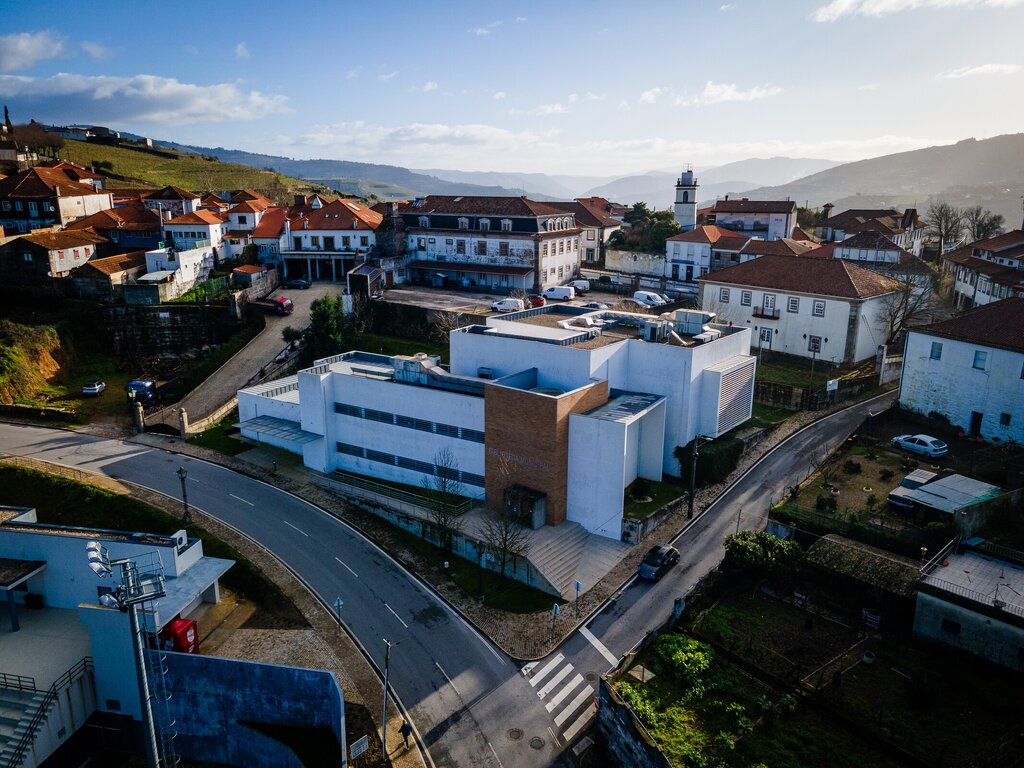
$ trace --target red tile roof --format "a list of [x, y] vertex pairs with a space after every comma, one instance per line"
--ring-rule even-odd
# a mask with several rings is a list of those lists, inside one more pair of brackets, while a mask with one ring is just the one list
[[287, 209], [282, 207], [269, 208], [261, 218], [259, 222], [249, 235], [253, 238], [279, 238], [284, 230], [285, 221], [287, 216]]
[[173, 185], [169, 185], [157, 190], [144, 195], [145, 199], [158, 200], [199, 200], [200, 196], [193, 193]]
[[142, 250], [103, 258], [92, 258], [84, 266], [91, 267], [108, 276], [131, 269], [146, 266], [145, 251]]
[[236, 204], [245, 201], [259, 200], [264, 202], [268, 205], [273, 204], [264, 195], [254, 190], [246, 188], [235, 192], [228, 202], [232, 204]]
[[21, 239], [50, 250], [59, 250], [109, 242], [106, 238], [101, 236], [90, 230], [78, 230], [74, 231], [38, 232], [21, 236]]
[[209, 225], [225, 223], [226, 217], [222, 214], [212, 211], [204, 209], [198, 209], [197, 211], [184, 214], [176, 217], [167, 222], [168, 225], [179, 225], [192, 224]]
[[741, 249], [741, 254], [753, 254], [761, 256], [770, 255], [782, 255], [786, 256], [799, 255], [815, 249], [815, 245], [806, 245], [789, 238], [783, 238], [775, 240], [760, 240], [751, 238]]
[[742, 198], [736, 199], [717, 200], [712, 210], [716, 213], [731, 213], [736, 214], [753, 213], [794, 213], [796, 209], [796, 203], [792, 201], [761, 201]]
[[911, 331], [1024, 353], [1024, 297], [1012, 297], [970, 309], [957, 317], [930, 325], [912, 329]]
[[997, 251], [1018, 245], [1024, 245], [1024, 231], [1020, 230], [1012, 230], [1012, 231], [990, 238], [973, 243], [972, 247], [976, 249]]
[[106, 179], [103, 175], [64, 160], [56, 160], [40, 164], [38, 167], [42, 167], [60, 170], [74, 180], [88, 179], [101, 180]]
[[399, 213], [446, 214], [459, 214], [489, 216], [504, 216], [531, 217], [563, 214], [565, 212], [550, 204], [531, 200], [524, 196], [517, 197], [507, 196], [454, 196], [430, 195], [421, 200], [399, 205]]
[[26, 198], [33, 197], [40, 198], [80, 196], [111, 193], [98, 190], [90, 184], [74, 180], [62, 169], [41, 166], [29, 169], [0, 180], [0, 197]]
[[821, 242], [820, 238], [808, 232], [800, 226], [794, 226], [791, 237], [796, 241], [804, 241], [806, 242], [817, 243]]
[[578, 201], [564, 202], [558, 201], [547, 203], [565, 212], [574, 214], [577, 225], [585, 227], [621, 227], [621, 222], [594, 208], [589, 207]]
[[266, 272], [268, 268], [252, 265], [243, 265], [233, 269], [233, 272], [236, 272], [250, 274], [258, 274]]
[[848, 261], [837, 259], [808, 259], [802, 256], [767, 255], [760, 258], [730, 267], [701, 277], [700, 281], [791, 291], [843, 298], [867, 298], [893, 292], [902, 285], [897, 281]]
[[65, 229], [74, 230], [90, 228], [95, 229], [147, 231], [159, 230], [160, 226], [160, 218], [156, 212], [138, 205], [121, 207], [100, 211], [95, 214], [78, 219], [66, 225]]
[[667, 238], [668, 241], [718, 245], [722, 250], [740, 250], [749, 239], [749, 238], [727, 229], [712, 225], [703, 225], [686, 232], [680, 233]]
[[229, 209], [227, 213], [239, 213], [260, 212], [265, 210], [273, 205], [269, 201], [262, 199], [248, 199], [240, 202]]
[[348, 230], [352, 231], [367, 230], [375, 230], [383, 219], [382, 215], [359, 203], [347, 200], [335, 200], [318, 209], [312, 210], [293, 221], [292, 226], [294, 230], [302, 229], [317, 230]]

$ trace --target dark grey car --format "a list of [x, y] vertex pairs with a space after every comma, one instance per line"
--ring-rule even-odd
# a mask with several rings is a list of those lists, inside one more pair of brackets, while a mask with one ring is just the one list
[[643, 579], [655, 581], [659, 579], [673, 566], [679, 561], [679, 553], [674, 547], [667, 545], [660, 545], [654, 547], [646, 554], [637, 571], [638, 576]]

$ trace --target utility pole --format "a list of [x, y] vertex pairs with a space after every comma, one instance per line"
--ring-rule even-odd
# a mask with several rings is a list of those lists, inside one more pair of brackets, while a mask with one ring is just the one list
[[180, 466], [176, 473], [181, 481], [183, 505], [183, 510], [182, 521], [185, 525], [192, 523], [192, 516], [188, 505], [187, 498], [186, 482], [187, 476], [187, 470], [182, 466]]
[[697, 463], [700, 448], [703, 443], [710, 442], [712, 438], [708, 438], [699, 434], [694, 437], [694, 446], [691, 458], [691, 466], [689, 488], [688, 513], [687, 520], [693, 519], [694, 513], [694, 508], [695, 482]]
[[388, 687], [390, 656], [392, 645], [387, 639], [383, 639], [386, 646], [383, 691], [383, 700], [381, 726], [382, 750], [384, 756], [385, 762], [387, 762], [386, 735]]

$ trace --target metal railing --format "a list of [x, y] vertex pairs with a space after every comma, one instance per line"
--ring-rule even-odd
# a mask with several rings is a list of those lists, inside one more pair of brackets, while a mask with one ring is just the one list
[[924, 578], [923, 583], [930, 585], [942, 591], [958, 595], [978, 604], [992, 606], [1013, 615], [1024, 618], [1024, 607], [1013, 603], [1007, 603], [998, 599], [995, 594], [987, 595], [970, 589], [961, 585], [946, 581], [929, 575]]
[[447, 510], [450, 515], [461, 516], [483, 503], [483, 497], [467, 498], [458, 504], [447, 504], [440, 500], [417, 494], [350, 474], [340, 470], [336, 470], [322, 477], [340, 484], [366, 491], [428, 510]]
[[780, 316], [780, 309], [776, 308], [769, 308], [761, 306], [754, 308], [752, 313], [753, 317], [769, 319], [778, 319]]
[[37, 691], [35, 679], [31, 677], [0, 672], [0, 688], [5, 688], [23, 691], [33, 692]]
[[34, 741], [38, 729], [47, 716], [50, 708], [60, 693], [69, 688], [79, 678], [92, 671], [93, 661], [91, 656], [86, 656], [65, 672], [50, 686], [31, 719], [21, 737], [10, 752], [7, 763], [7, 768], [19, 768], [23, 765], [25, 753]]

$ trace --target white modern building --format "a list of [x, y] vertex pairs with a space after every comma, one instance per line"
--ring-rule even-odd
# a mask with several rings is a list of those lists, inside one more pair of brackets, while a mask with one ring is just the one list
[[1024, 298], [1014, 297], [977, 307], [949, 320], [910, 330], [906, 339], [899, 399], [900, 406], [924, 414], [939, 413], [968, 434], [996, 442], [1024, 442]]
[[762, 201], [743, 198], [731, 199], [727, 197], [714, 203], [708, 223], [751, 237], [758, 237], [768, 240], [772, 240], [791, 236], [797, 223], [797, 204], [792, 201]]
[[878, 273], [846, 261], [800, 256], [767, 255], [702, 277], [700, 307], [715, 313], [720, 321], [752, 330], [752, 342], [757, 349], [770, 350], [842, 364], [856, 363], [874, 356], [879, 346], [887, 342], [889, 303], [902, 284]]
[[[672, 451], [700, 434], [716, 438], [746, 420], [751, 415], [755, 361], [750, 355], [750, 330], [721, 326], [712, 314], [681, 310], [661, 317], [550, 304], [451, 332], [451, 364], [443, 367], [435, 357], [389, 357], [355, 351], [324, 360], [292, 377], [238, 392], [241, 435], [300, 454], [306, 466], [323, 474], [338, 470], [420, 486], [442, 473], [454, 473], [468, 496], [485, 496], [488, 506], [500, 507], [510, 487], [524, 487], [543, 501], [546, 525], [575, 521], [591, 532], [618, 540], [621, 535], [625, 489], [638, 477], [653, 479], [680, 472]], [[438, 462], [445, 451], [455, 462]]]

